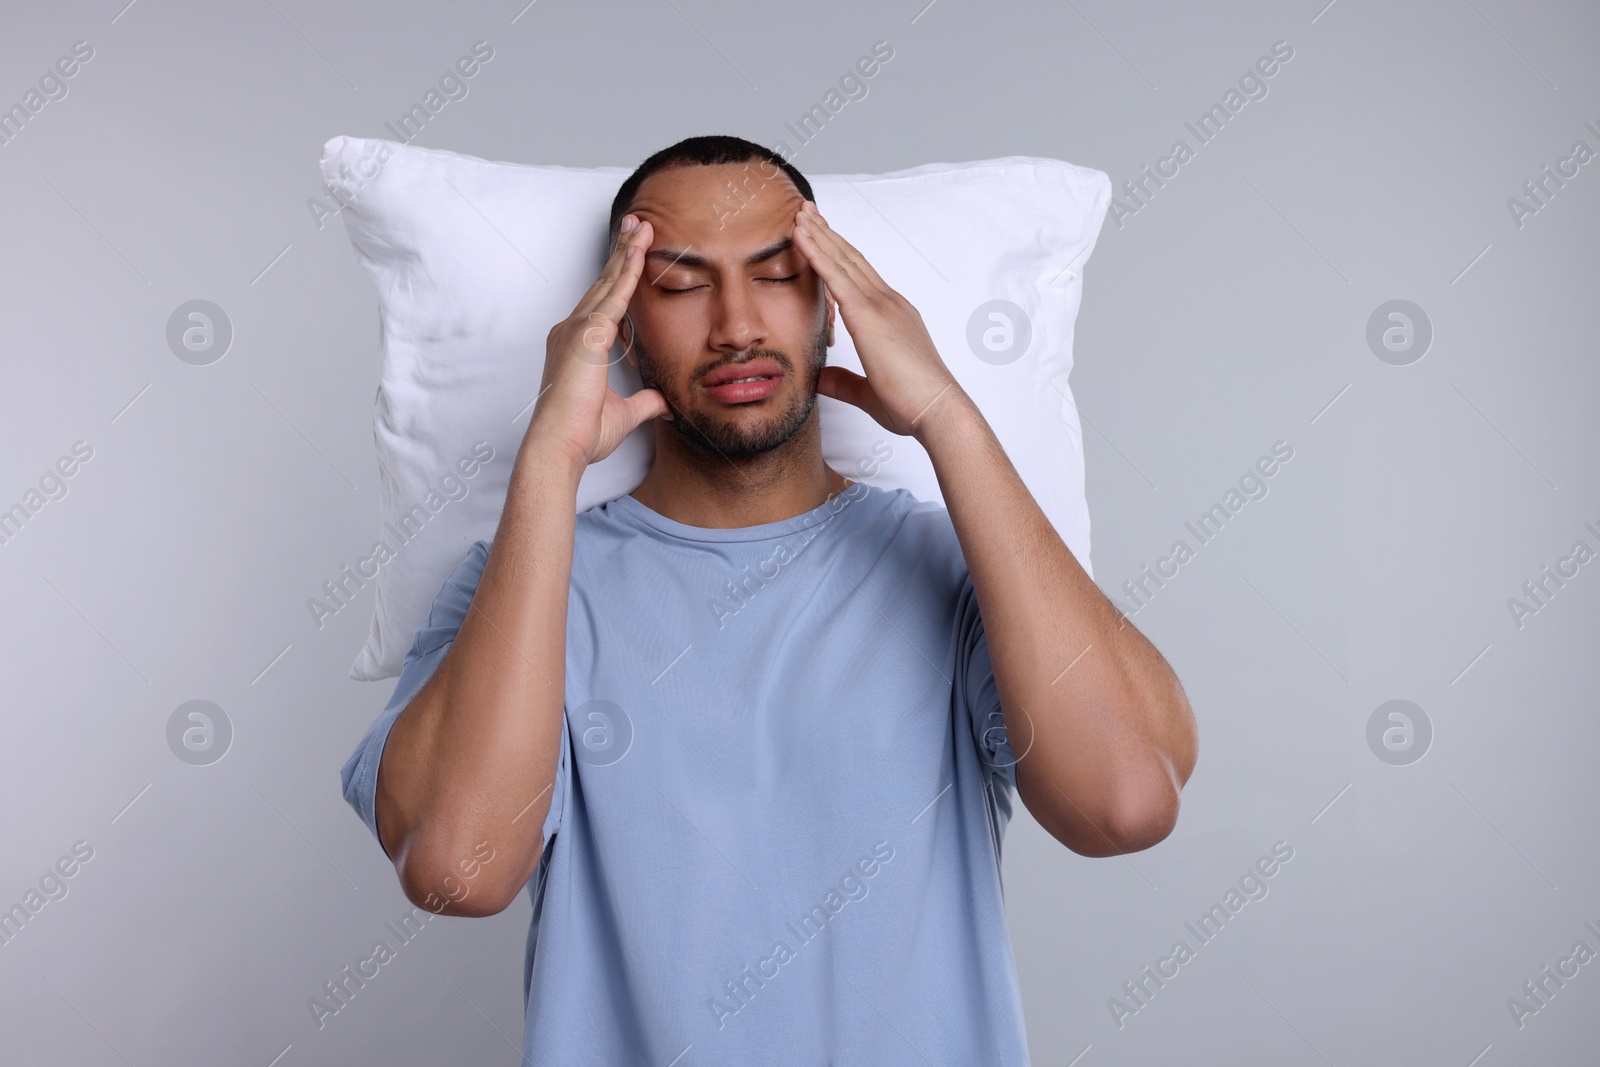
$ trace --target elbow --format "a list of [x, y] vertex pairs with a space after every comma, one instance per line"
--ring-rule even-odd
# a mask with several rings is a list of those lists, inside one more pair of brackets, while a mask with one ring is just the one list
[[1105, 813], [1086, 828], [1065, 823], [1060, 831], [1046, 825], [1047, 831], [1070, 850], [1087, 858], [1104, 858], [1138, 852], [1151, 848], [1169, 836], [1177, 821], [1177, 803], [1175, 798], [1171, 804], [1153, 803]]
[[512, 883], [505, 856], [496, 870], [494, 849], [485, 843], [462, 848], [413, 840], [400, 850], [395, 859], [395, 866], [403, 893], [413, 905], [433, 913], [462, 917], [489, 917], [504, 911], [516, 899], [521, 887]]
[[1174, 676], [1170, 707], [1175, 726], [1164, 743], [1148, 747], [1137, 769], [1128, 773], [1118, 794], [1105, 812], [1105, 843], [1112, 847], [1111, 855], [1131, 853], [1151, 848], [1170, 836], [1178, 821], [1181, 805], [1181, 791], [1193, 772], [1198, 757], [1198, 737], [1192, 710]]
[[1180, 805], [1178, 785], [1165, 771], [1141, 776], [1140, 780], [1127, 782], [1103, 803], [1085, 811], [1069, 803], [1068, 809], [1049, 812], [1041, 821], [1047, 831], [1070, 850], [1088, 858], [1105, 858], [1149, 849], [1167, 838], [1176, 826]]
[[1145, 787], [1127, 787], [1105, 802], [1082, 806], [1056, 787], [1056, 798], [1035, 797], [1030, 779], [1018, 779], [1018, 791], [1027, 807], [1047, 833], [1077, 854], [1091, 859], [1135, 853], [1162, 843], [1178, 824], [1178, 790], [1170, 779], [1158, 779]]
[[1181, 806], [1180, 793], [1195, 768], [1199, 743], [1193, 713], [1174, 677], [1172, 693], [1168, 695], [1167, 729], [1161, 740], [1139, 744], [1116, 760], [1091, 792], [1092, 802], [1074, 801], [1056, 786], [1057, 798], [1042, 807], [1047, 814], [1040, 822], [1059, 842], [1080, 855], [1096, 858], [1127, 854], [1151, 848], [1166, 839], [1176, 827]]
[[1106, 836], [1115, 847], [1115, 855], [1147, 850], [1166, 839], [1177, 825], [1181, 806], [1181, 790], [1195, 765], [1192, 745], [1183, 745], [1176, 758], [1163, 751], [1152, 751], [1140, 771], [1128, 775], [1106, 813]]
[[500, 893], [488, 886], [476, 886], [451, 890], [443, 884], [449, 880], [424, 876], [418, 877], [402, 871], [400, 882], [405, 896], [416, 907], [433, 913], [457, 917], [480, 918], [493, 916], [505, 910], [515, 898], [515, 894]]
[[1108, 855], [1119, 855], [1146, 850], [1165, 840], [1176, 826], [1180, 807], [1179, 792], [1169, 779], [1154, 784], [1129, 801], [1111, 811], [1106, 817], [1105, 836], [1112, 850]]

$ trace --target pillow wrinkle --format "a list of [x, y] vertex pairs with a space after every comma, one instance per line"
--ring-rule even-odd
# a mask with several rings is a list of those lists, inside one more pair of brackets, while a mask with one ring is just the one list
[[[325, 144], [321, 171], [329, 180], [386, 149], [387, 160], [338, 215], [379, 296], [380, 378], [375, 400], [374, 438], [380, 472], [380, 531], [383, 538], [452, 474], [468, 491], [438, 510], [377, 572], [374, 617], [350, 677], [371, 681], [396, 676], [440, 586], [471, 542], [492, 538], [541, 373], [546, 336], [598, 274], [610, 202], [629, 168], [511, 164], [390, 142], [336, 136]], [[921, 314], [946, 363], [986, 415], [1019, 474], [1063, 539], [1092, 575], [1081, 432], [1069, 382], [1083, 270], [1100, 232], [1112, 193], [1105, 173], [1051, 158], [1011, 156], [979, 161], [928, 164], [885, 174], [810, 174], [816, 200], [828, 219]], [[827, 397], [817, 398], [825, 462], [848, 478], [943, 504], [932, 462], [915, 439], [890, 434], [863, 412]], [[653, 426], [645, 424], [583, 475], [575, 502], [578, 512], [625, 494], [641, 483], [654, 452]], [[827, 362], [861, 374], [861, 362], [841, 321]], [[639, 389], [638, 372], [621, 360], [610, 369], [610, 385], [625, 395]], [[476, 448], [493, 455], [469, 478], [460, 477]]]

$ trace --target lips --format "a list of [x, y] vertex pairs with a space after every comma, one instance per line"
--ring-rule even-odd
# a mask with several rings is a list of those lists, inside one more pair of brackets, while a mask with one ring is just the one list
[[762, 357], [740, 363], [724, 365], [707, 374], [703, 381], [704, 387], [708, 389], [745, 378], [781, 378], [783, 371], [781, 365], [771, 358]]
[[783, 377], [783, 368], [774, 359], [763, 357], [739, 363], [724, 365], [706, 375], [702, 382], [705, 394], [712, 399], [725, 404], [740, 404], [763, 400], [777, 392]]

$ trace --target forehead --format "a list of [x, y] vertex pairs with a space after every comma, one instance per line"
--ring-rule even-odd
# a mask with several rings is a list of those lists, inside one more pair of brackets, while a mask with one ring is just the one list
[[683, 248], [690, 246], [709, 257], [742, 255], [792, 231], [794, 217], [805, 201], [787, 175], [759, 159], [745, 163], [672, 167], [649, 176], [641, 185], [633, 201], [632, 212], [653, 224], [653, 245]]

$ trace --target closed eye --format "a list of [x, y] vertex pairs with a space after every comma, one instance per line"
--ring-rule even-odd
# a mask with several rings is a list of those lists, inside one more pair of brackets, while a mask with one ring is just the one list
[[[798, 279], [799, 273], [784, 277], [764, 277], [755, 279], [759, 281], [774, 283], [785, 283], [792, 282]], [[658, 287], [660, 292], [681, 294], [694, 291], [705, 286], [692, 286], [682, 288]]]

